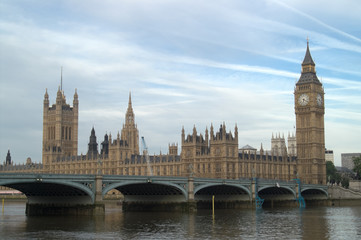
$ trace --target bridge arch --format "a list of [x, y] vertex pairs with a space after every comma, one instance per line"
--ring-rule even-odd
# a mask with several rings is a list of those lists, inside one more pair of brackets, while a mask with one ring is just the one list
[[281, 187], [273, 186], [265, 186], [258, 188], [258, 193], [261, 193], [259, 192], [264, 191], [268, 189], [268, 190], [272, 190], [279, 189], [278, 193], [292, 193], [294, 197], [296, 197], [296, 193], [294, 189], [288, 186], [279, 186]]
[[210, 201], [212, 195], [215, 195], [217, 201], [243, 201], [250, 200], [252, 196], [251, 191], [246, 187], [241, 185], [235, 184], [212, 183], [206, 183], [208, 184], [203, 184], [195, 187], [194, 192], [194, 194], [195, 200], [200, 201]]
[[270, 200], [293, 200], [296, 198], [296, 194], [295, 190], [290, 187], [286, 186], [279, 186], [281, 187], [275, 186], [264, 186], [259, 188], [257, 193], [260, 198], [265, 199], [265, 201]]
[[323, 199], [327, 199], [328, 197], [328, 192], [324, 189], [320, 188], [306, 187], [308, 188], [303, 188], [301, 191], [301, 195], [303, 196], [305, 200], [310, 200], [312, 199], [316, 200]]
[[110, 184], [103, 189], [102, 194], [103, 196], [112, 189], [116, 189], [121, 192], [124, 196], [124, 201], [127, 202], [184, 202], [187, 200], [188, 196], [187, 190], [179, 185], [171, 182], [155, 182], [133, 181], [128, 181], [124, 182], [118, 182]]
[[89, 204], [93, 203], [95, 198], [94, 194], [92, 190], [93, 186], [87, 186], [81, 183], [76, 182], [66, 181], [47, 179], [38, 178], [36, 179], [17, 179], [5, 181], [1, 181], [0, 185], [12, 188], [18, 190], [26, 195], [28, 199], [28, 203], [66, 203]]

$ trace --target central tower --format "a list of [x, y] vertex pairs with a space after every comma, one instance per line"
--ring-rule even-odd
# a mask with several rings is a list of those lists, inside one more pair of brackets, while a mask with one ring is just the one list
[[129, 99], [128, 106], [125, 118], [125, 124], [124, 124], [122, 129], [121, 136], [122, 140], [126, 141], [131, 149], [131, 154], [138, 155], [139, 153], [139, 135], [137, 127], [135, 123], [135, 118], [132, 106], [131, 95], [131, 93], [129, 93]]
[[316, 74], [315, 65], [309, 50], [309, 43], [307, 40], [307, 50], [302, 65], [302, 72], [300, 78], [296, 84], [294, 93], [296, 124], [297, 154], [297, 167], [298, 175], [302, 182], [309, 184], [326, 184], [325, 150], [324, 129], [324, 114], [325, 110], [324, 103], [324, 89]]

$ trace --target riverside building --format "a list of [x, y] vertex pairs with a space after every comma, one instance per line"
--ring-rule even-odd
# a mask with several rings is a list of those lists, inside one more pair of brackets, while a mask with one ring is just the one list
[[272, 136], [272, 151], [265, 151], [261, 145], [260, 150], [249, 148], [239, 149], [237, 124], [233, 127], [233, 131], [228, 131], [224, 123], [215, 128], [212, 124], [202, 134], [194, 127], [192, 133], [185, 133], [183, 127], [181, 131], [181, 149], [178, 155], [178, 144], [169, 144], [168, 154], [150, 155], [139, 152], [139, 134], [136, 123], [130, 93], [124, 126], [116, 136], [105, 134], [99, 148], [95, 130], [91, 128], [87, 154], [78, 156], [78, 129], [79, 103], [77, 91], [75, 90], [72, 107], [67, 103], [64, 93], [59, 87], [55, 104], [49, 107], [49, 97], [46, 90], [44, 97], [43, 112], [43, 134], [42, 163], [32, 168], [15, 168], [11, 165], [4, 164], [0, 170], [11, 172], [27, 172], [32, 170], [43, 173], [66, 174], [103, 174], [126, 175], [147, 175], [152, 174], [158, 176], [189, 176], [211, 178], [233, 179], [254, 177], [268, 179], [291, 180], [299, 177], [303, 183], [326, 184], [324, 128], [324, 92], [322, 84], [317, 78], [314, 61], [311, 56], [308, 43], [302, 66], [302, 73], [295, 87], [294, 92], [296, 123], [296, 135], [292, 134], [288, 136], [288, 149], [286, 146], [284, 137], [279, 135]]

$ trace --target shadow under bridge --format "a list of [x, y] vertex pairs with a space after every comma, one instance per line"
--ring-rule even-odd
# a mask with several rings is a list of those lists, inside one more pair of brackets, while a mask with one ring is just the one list
[[103, 191], [103, 195], [112, 189], [116, 189], [121, 192], [124, 196], [124, 202], [127, 203], [164, 203], [187, 202], [187, 192], [184, 187], [173, 183], [164, 183], [166, 182], [159, 183], [150, 181], [141, 183], [137, 182], [129, 182], [123, 183], [113, 184]]
[[243, 186], [234, 184], [221, 184], [211, 184], [201, 185], [195, 188], [194, 197], [197, 202], [211, 202], [214, 195], [214, 202], [224, 202], [247, 201], [251, 201], [251, 193], [249, 189]]
[[258, 196], [262, 199], [264, 199], [263, 207], [273, 207], [276, 202], [276, 205], [284, 206], [288, 206], [287, 203], [288, 203], [293, 206], [295, 204], [296, 194], [295, 190], [291, 187], [287, 186], [266, 186], [258, 189]]
[[52, 176], [36, 176], [28, 174], [29, 175], [22, 175], [16, 178], [6, 180], [0, 185], [15, 189], [25, 194], [28, 200], [27, 204], [47, 204], [66, 205], [89, 204], [94, 204], [94, 181], [77, 182], [69, 179], [69, 177], [64, 179], [60, 177], [56, 179]]
[[310, 187], [306, 187], [301, 191], [302, 195], [306, 201], [315, 200], [324, 200], [328, 198], [328, 194], [327, 190], [324, 189], [322, 189], [326, 187], [320, 188], [319, 186], [319, 188], [312, 186], [308, 186]]

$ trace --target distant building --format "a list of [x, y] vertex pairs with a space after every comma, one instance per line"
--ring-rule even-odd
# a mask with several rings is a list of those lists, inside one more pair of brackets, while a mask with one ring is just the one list
[[345, 167], [349, 169], [349, 170], [353, 170], [354, 167], [353, 158], [361, 156], [361, 153], [341, 153], [341, 161], [342, 167]]
[[334, 165], [334, 157], [333, 150], [330, 150], [326, 149], [325, 152], [325, 159], [326, 163], [327, 161], [331, 161]]
[[354, 176], [355, 178], [355, 173], [351, 170], [345, 167], [336, 167], [337, 172], [343, 177], [351, 178], [351, 180]]
[[284, 135], [285, 134], [282, 134], [282, 138], [280, 132], [277, 136], [277, 132], [276, 135], [272, 134], [271, 145], [271, 152], [272, 154], [277, 156], [281, 156], [285, 154], [293, 157], [297, 156], [297, 148], [296, 137], [294, 133], [290, 134], [291, 133], [288, 133], [287, 146], [286, 145], [286, 141]]

